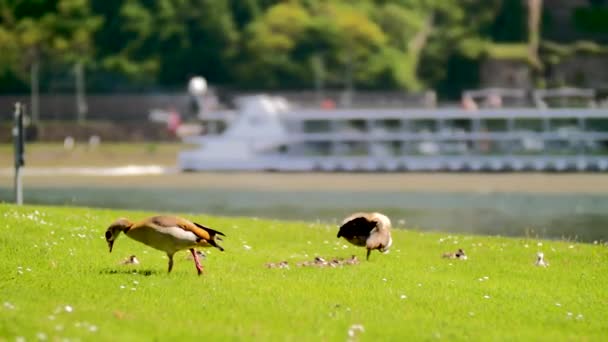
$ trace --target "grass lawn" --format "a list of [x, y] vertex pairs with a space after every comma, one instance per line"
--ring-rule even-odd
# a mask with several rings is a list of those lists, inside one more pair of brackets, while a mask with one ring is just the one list
[[[166, 274], [167, 261], [164, 254], [122, 236], [116, 243], [112, 254], [108, 253], [103, 234], [108, 225], [118, 217], [143, 218], [153, 213], [61, 207], [14, 206], [0, 203], [0, 341], [24, 337], [28, 340], [42, 339], [119, 340], [278, 340], [345, 341], [352, 325], [361, 325], [365, 331], [355, 333], [355, 338], [364, 341], [393, 340], [604, 340], [608, 334], [608, 247], [604, 244], [593, 245], [559, 241], [454, 235], [395, 229], [393, 249], [386, 256], [373, 251], [370, 262], [338, 268], [300, 268], [294, 264], [320, 256], [327, 258], [358, 256], [363, 259], [366, 250], [346, 245], [345, 241], [336, 239], [337, 227], [310, 223], [184, 215], [226, 233], [224, 253], [212, 249], [203, 263], [207, 273], [199, 278], [186, 252], [177, 253], [173, 273]], [[441, 253], [464, 248], [470, 259], [465, 261], [441, 259]], [[547, 269], [534, 266], [535, 252], [543, 250], [550, 265]], [[118, 265], [120, 261], [132, 254], [136, 254], [142, 264], [135, 266]], [[265, 262], [289, 261], [290, 269], [267, 269]]]
[[[110, 167], [115, 166], [122, 166], [131, 164], [140, 165], [152, 164], [173, 167], [177, 162], [177, 154], [180, 150], [187, 149], [189, 146], [178, 143], [103, 143], [95, 148], [89, 148], [87, 144], [77, 142], [73, 150], [65, 150], [62, 143], [27, 143], [26, 148], [26, 167], [67, 167], [100, 166]], [[14, 164], [13, 144], [0, 144], [0, 165], [11, 168]]]

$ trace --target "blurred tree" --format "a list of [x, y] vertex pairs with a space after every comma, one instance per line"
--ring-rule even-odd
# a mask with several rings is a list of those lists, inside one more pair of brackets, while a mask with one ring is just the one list
[[[156, 1], [128, 0], [121, 3], [119, 12], [115, 13], [118, 17], [110, 19], [118, 23], [121, 30], [117, 33], [114, 27], [105, 28], [99, 35], [107, 38], [108, 45], [103, 51], [104, 66], [109, 69], [118, 71], [142, 82], [184, 86], [191, 75], [202, 74], [210, 81], [216, 83], [224, 83], [231, 80], [230, 62], [235, 53], [238, 34], [227, 1], [199, 0], [160, 0]], [[115, 34], [122, 37], [124, 44], [116, 46], [115, 39], [108, 39]]]
[[275, 5], [269, 8], [267, 12], [250, 23], [245, 30], [243, 43], [247, 59], [243, 58], [238, 68], [238, 74], [249, 84], [254, 87], [275, 87], [297, 83], [298, 76], [303, 74], [303, 66], [296, 61], [290, 58], [297, 45], [304, 37], [311, 24], [311, 18], [305, 8], [294, 2], [288, 2]]
[[[49, 89], [48, 70], [57, 70], [63, 74], [66, 65], [75, 65], [76, 74], [84, 77], [84, 69], [95, 90], [119, 90], [184, 88], [189, 78], [197, 74], [205, 76], [212, 84], [229, 85], [239, 88], [290, 88], [330, 87], [395, 88], [419, 90], [429, 87], [438, 88], [442, 94], [458, 94], [462, 89], [476, 84], [476, 69], [490, 49], [500, 43], [528, 44], [531, 60], [537, 60], [535, 51], [541, 38], [538, 1], [519, 0], [250, 0], [0, 0], [0, 91], [37, 89], [38, 70], [42, 70], [41, 87]], [[574, 16], [575, 22], [600, 35], [605, 29], [602, 19], [606, 12], [603, 0], [581, 9]]]
[[388, 38], [388, 43], [383, 52], [382, 59], [389, 71], [390, 77], [393, 83], [403, 88], [411, 90], [419, 90], [423, 88], [422, 82], [418, 79], [417, 71], [420, 58], [420, 54], [425, 47], [429, 36], [432, 32], [433, 22], [433, 13], [427, 9], [414, 6], [405, 7], [394, 3], [387, 3], [378, 9], [375, 15], [380, 26], [386, 34]]
[[6, 50], [4, 61], [4, 73], [14, 75], [16, 79], [26, 82], [29, 73], [29, 87], [32, 93], [30, 111], [34, 122], [38, 121], [38, 104], [37, 97], [40, 86], [40, 65], [43, 61], [48, 66], [71, 64], [80, 64], [82, 69], [85, 62], [91, 62], [93, 42], [92, 38], [93, 32], [101, 25], [101, 19], [92, 15], [88, 0], [22, 1], [2, 0], [0, 4], [0, 37]]

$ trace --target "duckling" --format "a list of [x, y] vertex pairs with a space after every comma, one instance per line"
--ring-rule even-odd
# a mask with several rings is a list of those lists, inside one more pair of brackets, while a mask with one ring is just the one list
[[120, 264], [124, 265], [128, 265], [131, 264], [136, 265], [141, 264], [135, 255], [132, 255], [120, 262]]
[[288, 261], [283, 261], [276, 263], [270, 262], [265, 264], [266, 268], [270, 268], [289, 269], [289, 266]]
[[538, 252], [537, 255], [537, 259], [535, 263], [535, 265], [541, 267], [545, 267], [549, 266], [549, 263], [545, 261], [544, 257], [544, 253], [542, 252]]
[[[206, 254], [201, 251], [197, 250], [195, 250], [196, 255], [199, 257], [199, 260], [203, 260], [206, 259]], [[187, 258], [191, 260], [194, 260], [194, 258], [192, 254], [188, 254], [190, 255], [187, 255]]]
[[158, 250], [165, 252], [169, 258], [168, 267], [168, 273], [171, 272], [173, 265], [173, 257], [176, 252], [180, 250], [189, 249], [194, 260], [195, 266], [199, 275], [203, 274], [203, 267], [200, 263], [198, 255], [195, 251], [194, 247], [217, 247], [221, 252], [225, 250], [215, 242], [222, 239], [217, 235], [225, 236], [223, 233], [179, 217], [169, 216], [154, 216], [135, 223], [125, 218], [121, 218], [111, 224], [106, 231], [105, 236], [110, 252], [112, 252], [113, 245], [118, 236], [123, 232], [129, 237]]
[[370, 252], [376, 249], [383, 253], [388, 251], [392, 244], [392, 239], [390, 231], [391, 227], [390, 219], [386, 216], [380, 213], [375, 212], [373, 213], [356, 213], [344, 219], [337, 235], [338, 238], [343, 237], [352, 244], [358, 246], [366, 247], [367, 251], [366, 260], [369, 260]]
[[444, 258], [455, 259], [467, 260], [468, 257], [462, 249], [458, 249], [457, 251], [452, 253], [451, 252], [447, 253], [445, 253], [441, 256]]
[[359, 262], [358, 258], [354, 255], [352, 255], [351, 258], [347, 259], [344, 263], [350, 265], [354, 265], [359, 264]]

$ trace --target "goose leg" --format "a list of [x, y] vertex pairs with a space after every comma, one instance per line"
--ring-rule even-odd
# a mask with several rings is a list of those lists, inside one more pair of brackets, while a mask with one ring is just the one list
[[192, 247], [190, 250], [190, 251], [193, 257], [196, 268], [199, 276], [203, 273], [204, 270], [202, 265], [201, 265], [200, 261], [196, 252]]
[[173, 265], [173, 254], [167, 254], [168, 258], [169, 258], [168, 267], [168, 273], [170, 273], [172, 269]]
[[367, 249], [366, 261], [367, 259], [368, 261], [370, 256], [371, 250], [371, 249]]

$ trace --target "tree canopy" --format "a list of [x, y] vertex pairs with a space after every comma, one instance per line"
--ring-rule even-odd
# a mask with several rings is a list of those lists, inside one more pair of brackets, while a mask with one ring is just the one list
[[[528, 34], [526, 5], [520, 0], [493, 0], [481, 1], [459, 0], [197, 0], [0, 0], [0, 92], [23, 91], [29, 88], [29, 71], [33, 64], [40, 63], [45, 70], [68, 70], [75, 62], [84, 64], [88, 74], [88, 87], [94, 91], [183, 88], [191, 75], [203, 75], [212, 84], [237, 88], [277, 89], [282, 88], [311, 88], [319, 81], [329, 87], [343, 87], [349, 82], [368, 89], [402, 89], [414, 91], [462, 82], [449, 71], [454, 63], [478, 61], [488, 46], [495, 43], [527, 43], [532, 35]], [[48, 89], [49, 83], [42, 81], [42, 89]]]

